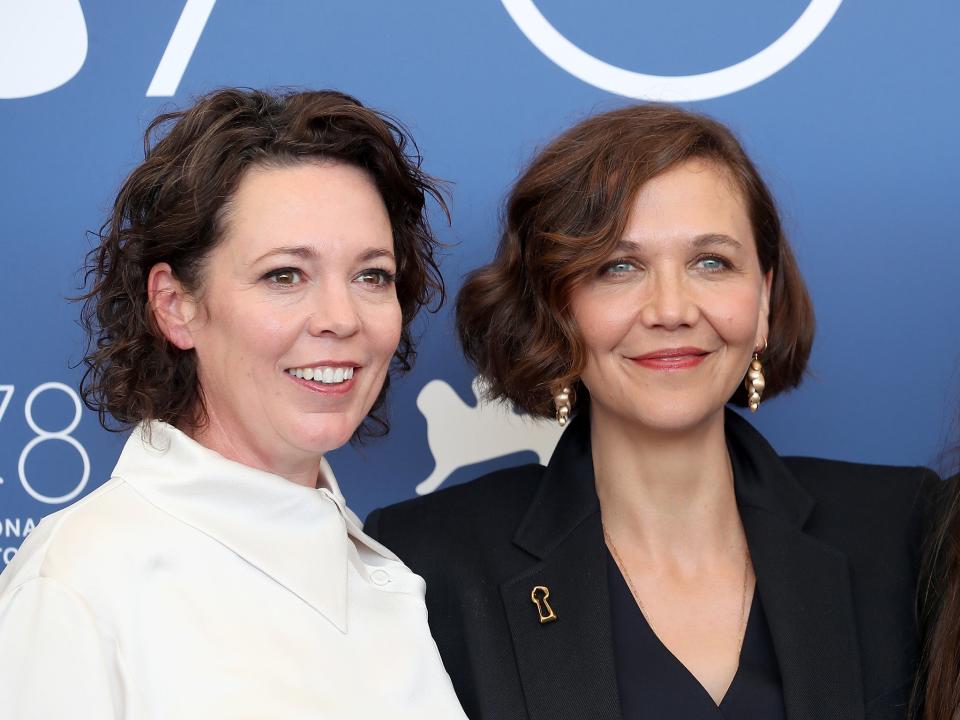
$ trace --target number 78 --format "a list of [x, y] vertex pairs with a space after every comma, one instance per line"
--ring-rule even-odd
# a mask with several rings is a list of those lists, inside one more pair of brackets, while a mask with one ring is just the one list
[[[80, 398], [74, 389], [60, 382], [45, 382], [33, 389], [26, 398], [24, 408], [26, 422], [35, 435], [26, 445], [20, 454], [18, 462], [18, 475], [24, 490], [37, 501], [49, 504], [61, 504], [71, 501], [83, 491], [90, 477], [90, 460], [86, 448], [70, 434], [79, 426], [82, 411]], [[59, 496], [50, 496], [36, 490], [27, 478], [26, 469], [26, 462], [31, 452], [38, 446], [49, 441], [58, 441], [65, 442], [76, 450], [81, 460], [83, 468], [80, 479], [71, 490]], [[62, 392], [71, 400], [74, 407], [74, 417], [62, 430], [48, 430], [40, 427], [33, 415], [33, 403], [40, 394], [51, 390]], [[0, 400], [0, 420], [2, 420], [15, 390], [15, 385], [0, 385], [3, 396]]]

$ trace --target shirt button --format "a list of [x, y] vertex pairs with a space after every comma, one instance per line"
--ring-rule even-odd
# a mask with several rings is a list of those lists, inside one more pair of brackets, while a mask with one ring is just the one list
[[382, 586], [388, 584], [390, 581], [390, 576], [384, 569], [375, 569], [370, 573], [371, 580], [377, 585]]

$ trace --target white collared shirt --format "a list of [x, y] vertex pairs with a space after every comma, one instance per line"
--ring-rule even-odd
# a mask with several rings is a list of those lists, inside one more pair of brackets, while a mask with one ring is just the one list
[[323, 465], [327, 488], [314, 490], [228, 460], [166, 424], [154, 422], [134, 430], [109, 481], [81, 501], [44, 519], [0, 577], [0, 713], [4, 718], [217, 720], [309, 718], [463, 720], [464, 716], [428, 630], [423, 582], [388, 550], [364, 534], [359, 520], [345, 505], [329, 466]]

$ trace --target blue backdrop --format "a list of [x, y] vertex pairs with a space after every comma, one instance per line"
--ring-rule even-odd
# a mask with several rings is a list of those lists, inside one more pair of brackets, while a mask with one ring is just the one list
[[[642, 97], [670, 98], [714, 115], [738, 131], [775, 191], [818, 311], [819, 323], [810, 376], [799, 391], [764, 405], [753, 420], [780, 451], [885, 463], [937, 463], [958, 406], [960, 222], [957, 121], [960, 104], [960, 5], [946, 0], [780, 0], [633, 2], [622, 0], [502, 0], [391, 2], [385, 0], [125, 3], [102, 0], [37, 0], [0, 4], [0, 142], [2, 163], [3, 281], [0, 290], [0, 554], [7, 563], [34, 522], [107, 479], [124, 439], [100, 430], [95, 416], [75, 405], [84, 338], [75, 321], [79, 309], [65, 299], [80, 286], [78, 267], [121, 179], [142, 158], [141, 133], [154, 114], [221, 85], [339, 88], [405, 121], [419, 140], [429, 172], [451, 181], [453, 224], [437, 228], [451, 248], [443, 270], [453, 292], [463, 273], [492, 256], [504, 191], [537, 147], [579, 118]], [[413, 373], [395, 384], [391, 401], [392, 433], [362, 449], [343, 448], [330, 457], [349, 502], [359, 514], [439, 485], [463, 481], [493, 467], [547, 456], [557, 431], [522, 421], [497, 407], [476, 407], [471, 372], [456, 347], [447, 309], [423, 323], [420, 359]]]

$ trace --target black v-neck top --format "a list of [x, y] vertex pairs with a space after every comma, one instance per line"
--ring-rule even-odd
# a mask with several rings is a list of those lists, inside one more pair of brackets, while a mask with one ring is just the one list
[[757, 720], [785, 720], [781, 677], [767, 623], [758, 593], [754, 595], [749, 615], [738, 670], [718, 708], [704, 687], [662, 643], [647, 623], [617, 565], [607, 552], [607, 571], [611, 610], [614, 658], [623, 720]]

